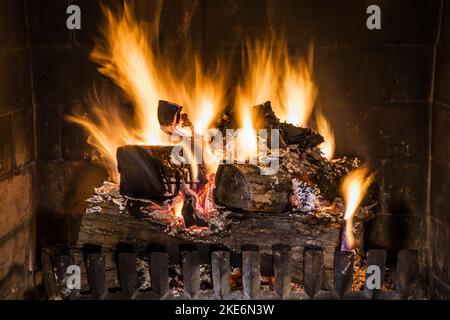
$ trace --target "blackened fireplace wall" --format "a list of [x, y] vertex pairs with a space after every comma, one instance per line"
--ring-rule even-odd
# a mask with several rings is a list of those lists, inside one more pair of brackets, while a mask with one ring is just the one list
[[[442, 250], [443, 242], [448, 247], [449, 205], [448, 201], [449, 155], [448, 126], [450, 119], [449, 0], [228, 0], [166, 0], [161, 21], [161, 46], [181, 49], [185, 39], [201, 54], [205, 63], [221, 52], [240, 61], [242, 39], [259, 37], [268, 33], [284, 33], [292, 51], [305, 52], [314, 39], [314, 71], [319, 90], [319, 105], [330, 120], [337, 137], [337, 155], [352, 155], [368, 161], [378, 172], [379, 200], [376, 217], [366, 229], [367, 248], [387, 248], [391, 265], [398, 249], [415, 248], [420, 250], [424, 283], [429, 277], [434, 297], [443, 296], [448, 284], [448, 250]], [[74, 109], [83, 107], [87, 95], [95, 82], [110, 83], [99, 75], [88, 57], [101, 21], [100, 7], [95, 0], [0, 0], [1, 7], [6, 5], [15, 24], [19, 19], [24, 25], [23, 41], [16, 33], [21, 28], [6, 29], [12, 35], [0, 51], [0, 65], [2, 76], [11, 77], [17, 97], [8, 98], [8, 92], [0, 90], [0, 111], [1, 133], [0, 156], [2, 160], [0, 186], [13, 201], [6, 202], [1, 198], [0, 219], [14, 219], [20, 214], [37, 215], [37, 247], [54, 243], [75, 241], [79, 219], [84, 212], [84, 200], [106, 177], [106, 171], [91, 157], [95, 152], [86, 143], [86, 135], [80, 128], [65, 121], [63, 117]], [[29, 109], [31, 113], [31, 142], [26, 147], [12, 147], [23, 133], [14, 131], [17, 116]], [[3, 249], [1, 241], [0, 280], [0, 297], [6, 296], [11, 283], [19, 283], [7, 271], [10, 265], [3, 258], [12, 256], [12, 249]], [[78, 4], [82, 11], [82, 30], [70, 31], [66, 28], [66, 9], [69, 4]], [[373, 4], [379, 5], [382, 11], [382, 30], [369, 31], [366, 27], [367, 7]], [[31, 240], [36, 238], [28, 229], [21, 219], [14, 228], [0, 225], [0, 239], [6, 234], [10, 241], [19, 241], [19, 232], [27, 232]], [[151, 16], [150, 1], [138, 0], [137, 5], [139, 16], [144, 20]], [[11, 203], [20, 202], [29, 190], [29, 199], [37, 198], [37, 206], [15, 209]], [[15, 192], [7, 185], [25, 176], [30, 178]], [[29, 72], [17, 80], [16, 63]], [[28, 150], [26, 161], [16, 161], [19, 150]], [[236, 80], [241, 73], [237, 62], [232, 74]], [[34, 254], [30, 254], [29, 263], [32, 270], [36, 269]], [[24, 250], [34, 250], [34, 242], [30, 241]], [[34, 167], [36, 171], [36, 188], [32, 186]], [[27, 271], [20, 274], [25, 278], [33, 273]], [[2, 18], [0, 32], [5, 29]], [[118, 1], [105, 1], [117, 5]], [[2, 81], [1, 90], [7, 81]]]
[[430, 259], [430, 296], [436, 298], [450, 296], [449, 288], [450, 278], [450, 236], [449, 232], [450, 222], [450, 200], [448, 196], [450, 192], [450, 82], [450, 1], [445, 1], [442, 19], [442, 24], [437, 51], [436, 71], [434, 88], [434, 100], [431, 119], [432, 136], [431, 143], [431, 175], [429, 231]]
[[2, 0], [0, 4], [0, 120], [0, 298], [13, 298], [22, 296], [36, 285], [35, 277], [36, 245], [35, 224], [36, 220], [35, 141], [34, 119], [35, 115], [32, 99], [32, 79], [30, 63], [30, 50], [25, 15], [24, 1]]

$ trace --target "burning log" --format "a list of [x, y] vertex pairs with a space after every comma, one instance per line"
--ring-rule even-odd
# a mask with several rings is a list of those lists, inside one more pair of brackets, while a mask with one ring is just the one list
[[291, 124], [285, 123], [280, 123], [280, 129], [281, 135], [284, 139], [285, 143], [288, 145], [297, 145], [303, 149], [315, 147], [319, 145], [324, 142], [324, 138], [320, 134], [316, 133], [310, 129], [306, 128], [297, 127]]
[[[339, 245], [341, 224], [339, 221], [333, 222], [326, 219], [319, 219], [313, 216], [303, 214], [269, 213], [258, 212], [241, 215], [228, 213], [228, 219], [227, 228], [217, 233], [211, 233], [198, 237], [183, 233], [167, 234], [166, 226], [146, 220], [138, 220], [132, 216], [127, 208], [122, 211], [112, 201], [94, 205], [99, 206], [101, 210], [83, 216], [77, 245], [81, 247], [87, 243], [92, 243], [112, 248], [122, 241], [138, 241], [166, 243], [172, 245], [188, 244], [207, 245], [222, 245], [235, 253], [240, 253], [244, 244], [258, 244], [260, 249], [262, 270], [270, 267], [272, 259], [267, 259], [272, 253], [273, 246], [282, 243], [290, 245], [292, 249], [292, 281], [303, 282], [303, 265], [304, 256], [303, 247], [312, 245], [319, 246], [323, 249], [324, 265], [324, 279], [323, 284], [325, 288], [331, 288], [333, 273], [335, 248]], [[219, 280], [228, 272], [224, 269], [214, 269]], [[222, 294], [226, 295], [227, 289], [224, 285]], [[170, 259], [177, 259], [174, 255]]]
[[255, 129], [279, 129], [282, 140], [280, 146], [298, 145], [299, 147], [303, 149], [315, 147], [324, 142], [324, 138], [319, 134], [314, 132], [310, 129], [300, 127], [286, 123], [281, 123], [280, 121], [273, 111], [270, 100], [266, 103], [252, 107], [252, 112], [253, 122], [255, 125]]
[[290, 189], [290, 184], [286, 177], [280, 174], [270, 175], [261, 175], [260, 168], [252, 165], [242, 165], [235, 164], [231, 165], [223, 165], [219, 167], [216, 176], [216, 187], [214, 191], [214, 197], [216, 204], [225, 206], [230, 208], [253, 212], [284, 212], [288, 210], [290, 205], [289, 199]]
[[189, 166], [175, 164], [171, 158], [173, 147], [169, 146], [126, 146], [118, 149], [117, 154], [118, 168], [120, 175], [120, 193], [128, 198], [142, 200], [160, 200], [173, 198], [179, 194], [182, 181], [189, 183], [192, 180]]
[[173, 197], [177, 195], [179, 191], [181, 178], [180, 171], [171, 164], [170, 157], [172, 147], [152, 147], [130, 146], [126, 146], [118, 149], [117, 154], [118, 166], [118, 170], [121, 176], [120, 181], [120, 193], [125, 196], [135, 199], [146, 199], [144, 200], [167, 198]]
[[207, 227], [208, 225], [203, 219], [199, 218], [197, 213], [196, 212], [198, 198], [194, 195], [185, 195], [186, 199], [185, 199], [182, 211], [182, 215], [184, 219], [184, 223], [187, 228], [191, 227], [192, 226]]
[[[275, 115], [270, 101], [263, 104], [251, 107], [252, 122], [255, 130], [265, 129], [269, 130], [268, 138], [269, 142], [271, 140], [270, 133], [270, 129], [278, 129], [280, 133], [280, 138], [279, 147], [284, 148], [290, 145], [298, 145], [303, 150], [307, 148], [315, 147], [324, 142], [324, 138], [319, 134], [307, 128], [298, 127], [294, 125], [286, 123], [282, 123], [279, 118]], [[238, 126], [234, 118], [229, 114], [223, 117], [220, 127], [224, 134], [226, 129], [238, 129]]]

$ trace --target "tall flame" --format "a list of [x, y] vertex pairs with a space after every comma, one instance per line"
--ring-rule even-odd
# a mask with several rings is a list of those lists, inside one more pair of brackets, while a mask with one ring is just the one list
[[326, 118], [321, 111], [316, 111], [316, 115], [315, 117], [317, 129], [319, 134], [320, 134], [324, 137], [324, 141], [319, 147], [319, 148], [327, 159], [329, 160], [333, 159], [335, 151], [335, 136], [333, 131], [329, 122]]
[[119, 115], [120, 105], [91, 101], [93, 117], [78, 115], [68, 117], [69, 120], [83, 126], [88, 132], [90, 137], [88, 142], [101, 151], [113, 179], [117, 177], [115, 153], [118, 147], [128, 144], [163, 145], [171, 144], [170, 139], [160, 128], [157, 115], [158, 101], [163, 100], [173, 101], [183, 105], [198, 134], [204, 134], [225, 107], [225, 81], [227, 73], [223, 65], [217, 64], [206, 71], [201, 65], [198, 58], [187, 49], [182, 55], [178, 54], [176, 59], [171, 59], [167, 53], [163, 55], [158, 49], [159, 29], [159, 19], [162, 7], [160, 2], [150, 27], [138, 22], [132, 8], [127, 1], [122, 12], [116, 13], [107, 8], [103, 8], [106, 19], [106, 23], [91, 55], [92, 60], [100, 65], [99, 71], [114, 81], [132, 100], [134, 107], [134, 119], [132, 126]]
[[244, 64], [244, 78], [236, 91], [235, 113], [237, 117], [239, 126], [242, 130], [241, 135], [246, 142], [240, 149], [245, 149], [243, 157], [257, 154], [257, 139], [254, 127], [263, 127], [263, 123], [252, 123], [259, 120], [252, 119], [249, 107], [269, 101], [273, 101], [272, 108], [281, 121], [290, 123], [299, 126], [306, 126], [314, 107], [317, 96], [317, 90], [310, 71], [312, 62], [308, 63], [300, 58], [291, 58], [285, 39], [277, 39], [273, 38], [263, 41], [257, 41], [253, 43], [247, 42], [245, 47]]
[[[277, 103], [278, 109], [275, 110], [281, 120], [297, 126], [306, 126], [316, 103], [317, 95], [317, 88], [313, 80], [311, 71], [312, 67], [312, 60], [310, 57], [310, 62], [308, 63], [301, 59], [292, 60], [288, 58], [287, 48], [284, 54], [285, 66], [285, 77], [283, 80], [283, 86], [281, 96], [281, 101]], [[312, 57], [312, 51], [308, 54]]]
[[345, 240], [347, 245], [351, 250], [354, 246], [355, 242], [353, 231], [353, 219], [356, 212], [368, 189], [374, 180], [374, 174], [369, 174], [369, 169], [365, 166], [364, 166], [350, 172], [344, 179], [341, 185], [341, 191], [344, 197], [345, 205], [345, 210], [344, 219], [346, 223], [345, 236]]
[[135, 104], [135, 111], [138, 122], [138, 129], [143, 141], [153, 145], [160, 145], [165, 143], [165, 137], [160, 129], [157, 114], [157, 104], [159, 99], [167, 94], [159, 71], [160, 65], [156, 53], [152, 48], [155, 43], [149, 43], [149, 39], [153, 42], [157, 40], [159, 23], [154, 23], [150, 29], [137, 23], [131, 8], [126, 4], [122, 15], [115, 15], [112, 11], [105, 9], [107, 23], [103, 33], [103, 41], [98, 41], [91, 56], [93, 60], [100, 65], [99, 71], [112, 79], [128, 94]]
[[[100, 72], [111, 79], [128, 95], [134, 107], [133, 121], [126, 120], [121, 113], [121, 104], [106, 102], [100, 99], [90, 102], [92, 116], [77, 115], [68, 117], [69, 120], [83, 126], [88, 132], [90, 137], [88, 142], [98, 149], [104, 157], [113, 179], [117, 177], [115, 153], [118, 147], [128, 144], [157, 145], [165, 145], [172, 144], [168, 135], [162, 131], [158, 122], [157, 111], [159, 100], [173, 101], [183, 106], [190, 119], [196, 134], [205, 135], [226, 106], [225, 100], [230, 91], [227, 79], [228, 71], [231, 67], [222, 60], [206, 69], [195, 54], [186, 47], [183, 53], [159, 52], [159, 21], [163, 2], [156, 2], [158, 7], [150, 25], [145, 25], [137, 21], [131, 6], [126, 2], [123, 10], [119, 12], [104, 8], [106, 23], [91, 55], [92, 60], [98, 64]], [[311, 72], [312, 59], [294, 58], [289, 54], [285, 39], [273, 39], [247, 44], [243, 64], [244, 79], [235, 90], [235, 114], [241, 129], [238, 139], [236, 158], [242, 160], [258, 156], [258, 139], [255, 128], [263, 125], [255, 123], [249, 108], [269, 100], [273, 101], [274, 111], [281, 120], [297, 125], [306, 126], [316, 101], [317, 91]], [[206, 161], [211, 173], [217, 168], [217, 160], [205, 141], [202, 141], [204, 152], [203, 159], [194, 159], [194, 162]], [[187, 156], [197, 157], [197, 152]]]
[[243, 161], [255, 157], [258, 152], [257, 134], [255, 129], [256, 123], [253, 123], [253, 118], [251, 112], [250, 107], [263, 103], [277, 96], [277, 83], [276, 78], [279, 74], [276, 71], [275, 59], [274, 55], [275, 53], [272, 46], [267, 46], [260, 42], [253, 44], [248, 42], [245, 48], [244, 63], [245, 76], [241, 83], [237, 88], [235, 102], [235, 113], [240, 130], [237, 140], [237, 149], [236, 156], [238, 160]]

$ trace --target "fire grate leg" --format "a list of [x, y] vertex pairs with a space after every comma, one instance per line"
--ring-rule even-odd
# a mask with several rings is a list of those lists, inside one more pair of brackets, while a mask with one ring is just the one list
[[213, 284], [215, 295], [220, 299], [226, 299], [230, 294], [230, 286], [229, 282], [230, 276], [230, 253], [225, 251], [218, 251], [212, 253], [211, 257], [212, 269]]

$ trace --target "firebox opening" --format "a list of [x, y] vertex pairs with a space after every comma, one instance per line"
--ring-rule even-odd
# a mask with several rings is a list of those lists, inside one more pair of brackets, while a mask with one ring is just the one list
[[[0, 90], [0, 298], [79, 299], [164, 299], [171, 298], [302, 299], [322, 298], [377, 299], [448, 299], [449, 286], [448, 257], [448, 160], [449, 86], [450, 4], [446, 1], [414, 1], [400, 6], [395, 1], [380, 4], [381, 28], [367, 28], [367, 5], [362, 1], [217, 1], [207, 0], [159, 1], [121, 0], [112, 6], [93, 0], [70, 4], [81, 8], [81, 29], [68, 28], [68, 1], [31, 1], [19, 0], [0, 3], [0, 74], [4, 77]], [[81, 271], [81, 289], [68, 289], [66, 271], [76, 265]], [[369, 289], [366, 282], [372, 266], [380, 267], [381, 289]]]

